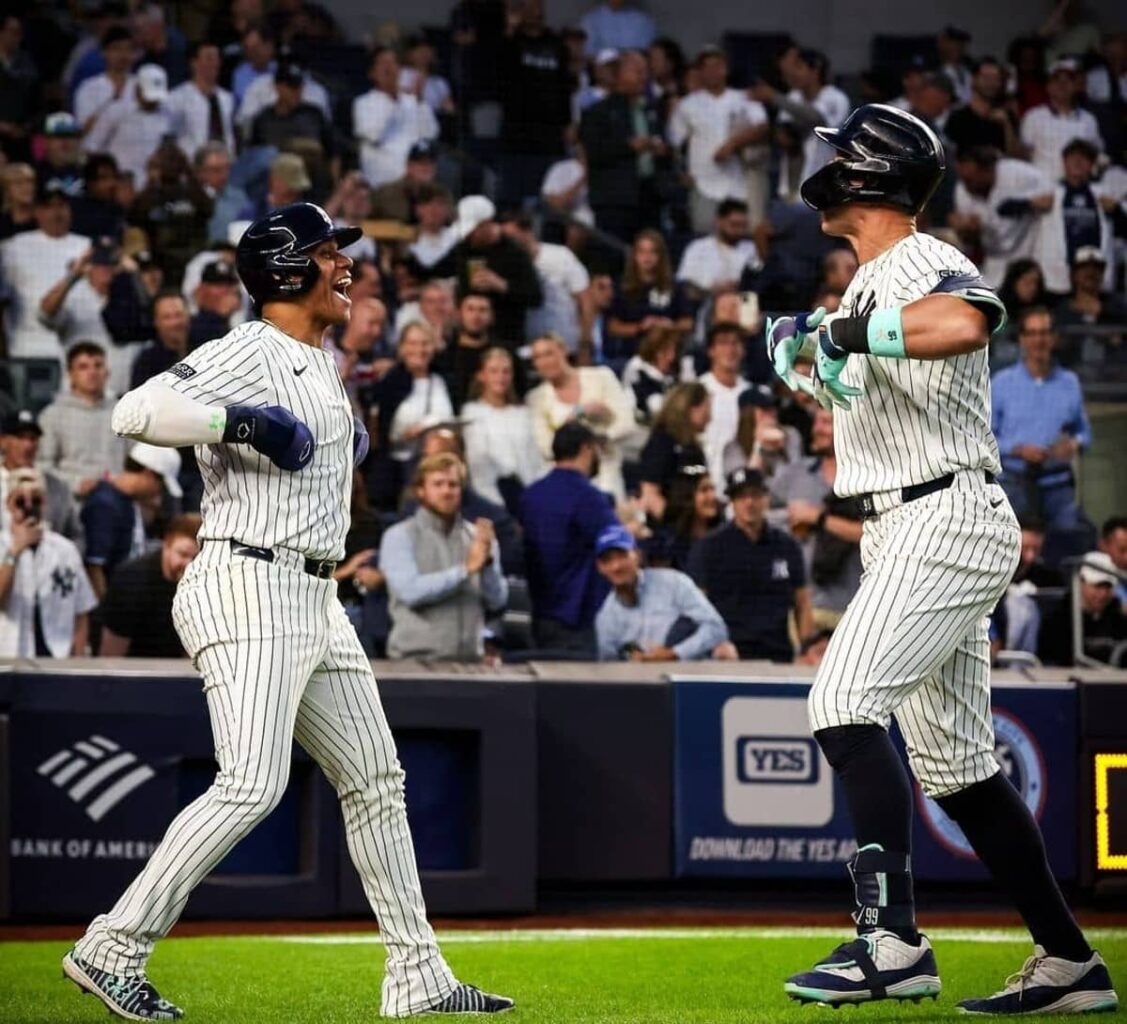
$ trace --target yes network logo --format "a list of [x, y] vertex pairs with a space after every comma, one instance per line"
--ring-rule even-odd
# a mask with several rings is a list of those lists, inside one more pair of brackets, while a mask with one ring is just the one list
[[833, 779], [821, 751], [809, 733], [805, 696], [769, 698], [732, 697], [722, 708], [723, 778], [724, 814], [732, 825], [822, 827], [833, 818]]

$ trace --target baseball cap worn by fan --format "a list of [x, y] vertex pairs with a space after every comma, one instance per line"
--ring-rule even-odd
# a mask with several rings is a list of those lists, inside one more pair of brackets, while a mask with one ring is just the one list
[[160, 476], [168, 492], [172, 497], [181, 498], [183, 493], [178, 480], [178, 475], [181, 468], [180, 454], [174, 448], [165, 448], [139, 442], [132, 446], [128, 453], [129, 458]]
[[775, 408], [779, 405], [777, 399], [770, 387], [766, 385], [753, 385], [741, 392], [737, 399], [739, 409], [750, 407], [763, 408]]
[[274, 75], [274, 83], [297, 87], [302, 85], [304, 81], [304, 69], [294, 61], [288, 61], [279, 64]]
[[82, 134], [79, 124], [72, 114], [63, 111], [49, 114], [45, 118], [43, 131], [45, 136], [55, 138], [78, 137]]
[[422, 160], [433, 161], [437, 160], [437, 148], [434, 143], [428, 140], [419, 140], [410, 149], [407, 157], [408, 161], [420, 161]]
[[1116, 586], [1119, 581], [1119, 576], [1111, 556], [1105, 552], [1099, 551], [1093, 551], [1083, 556], [1079, 574], [1083, 582], [1092, 585], [1103, 585]]
[[0, 434], [16, 436], [18, 435], [31, 434], [42, 437], [42, 431], [39, 426], [34, 412], [29, 409], [14, 410], [7, 414], [0, 423]]
[[730, 498], [734, 498], [746, 491], [753, 490], [763, 493], [766, 489], [765, 481], [761, 472], [753, 468], [741, 468], [734, 471], [727, 476], [725, 493]]
[[622, 525], [616, 524], [605, 528], [598, 534], [595, 544], [595, 553], [597, 558], [612, 550], [630, 551], [636, 549], [637, 545], [634, 537], [626, 527]]
[[496, 209], [492, 201], [481, 195], [472, 195], [464, 197], [459, 201], [457, 209], [457, 217], [458, 235], [461, 240], [465, 240], [482, 224], [494, 219], [496, 215]]
[[1082, 265], [1095, 263], [1102, 266], [1107, 264], [1103, 254], [1099, 248], [1095, 246], [1088, 245], [1078, 247], [1072, 259], [1072, 266], [1077, 267]]
[[140, 96], [143, 101], [149, 103], [156, 103], [163, 102], [168, 96], [168, 78], [164, 68], [159, 65], [150, 63], [142, 65], [136, 72], [136, 79]]
[[240, 282], [232, 263], [224, 259], [220, 259], [206, 265], [201, 274], [201, 283], [208, 284], [234, 285]]
[[304, 162], [301, 157], [293, 153], [281, 153], [273, 161], [270, 166], [271, 173], [277, 176], [288, 189], [297, 192], [305, 192], [313, 186]]

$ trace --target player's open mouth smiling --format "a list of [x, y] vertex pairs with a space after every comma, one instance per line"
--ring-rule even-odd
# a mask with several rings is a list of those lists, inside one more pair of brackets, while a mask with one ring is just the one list
[[347, 274], [335, 281], [332, 287], [335, 294], [347, 303], [350, 303], [349, 292], [352, 282], [351, 276]]

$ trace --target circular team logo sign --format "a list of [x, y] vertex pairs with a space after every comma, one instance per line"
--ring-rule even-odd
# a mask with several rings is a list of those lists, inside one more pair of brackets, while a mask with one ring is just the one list
[[[1034, 816], [1039, 822], [1046, 797], [1044, 764], [1043, 757], [1034, 737], [1020, 720], [1006, 712], [995, 710], [993, 716], [995, 735], [995, 756], [1004, 774], [1015, 787]], [[920, 812], [929, 832], [948, 851], [958, 856], [973, 859], [975, 854], [957, 824], [950, 819], [935, 801], [925, 796], [920, 789], [919, 796]]]

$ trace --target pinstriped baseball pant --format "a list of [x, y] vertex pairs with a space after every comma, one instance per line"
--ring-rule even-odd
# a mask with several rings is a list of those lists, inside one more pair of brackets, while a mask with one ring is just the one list
[[981, 473], [959, 473], [951, 488], [891, 509], [865, 522], [861, 550], [864, 572], [860, 586], [832, 638], [810, 694], [808, 706], [812, 731], [850, 724], [875, 724], [888, 729], [893, 714], [903, 734], [914, 771], [927, 795], [943, 796], [989, 778], [998, 771], [990, 706], [988, 617], [1013, 577], [1020, 551], [1020, 529], [1000, 486], [986, 483]]
[[403, 794], [403, 776], [370, 665], [336, 595], [337, 585], [290, 568], [231, 554], [225, 542], [207, 543], [178, 588], [173, 611], [177, 629], [203, 678], [219, 768], [214, 784], [175, 818], [148, 863], [110, 912], [96, 918], [76, 947], [79, 957], [110, 973], [128, 975], [142, 971], [156, 939], [166, 934], [177, 920], [193, 888], [277, 805], [287, 787], [293, 738], [318, 762], [340, 797], [350, 853], [378, 922], [387, 953], [381, 1008], [385, 1016], [406, 1016], [443, 999], [457, 984], [441, 954], [425, 913]]

